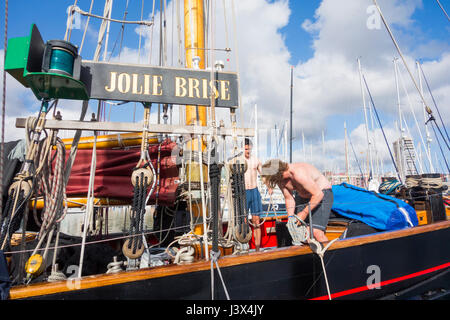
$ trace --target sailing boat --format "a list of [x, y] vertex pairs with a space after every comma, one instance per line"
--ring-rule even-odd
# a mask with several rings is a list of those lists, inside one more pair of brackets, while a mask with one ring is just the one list
[[[414, 297], [429, 291], [428, 298], [443, 297], [448, 291], [438, 290], [450, 280], [449, 252], [441, 245], [450, 241], [450, 222], [441, 218], [441, 208], [429, 208], [430, 219], [426, 224], [392, 230], [381, 230], [341, 217], [330, 220], [326, 233], [330, 242], [322, 244], [315, 242], [298, 246], [279, 246], [258, 252], [249, 252], [248, 245], [252, 235], [242, 197], [244, 162], [239, 152], [238, 137], [253, 137], [254, 130], [236, 127], [236, 106], [240, 106], [238, 74], [220, 71], [218, 67], [205, 72], [204, 9], [202, 0], [184, 1], [185, 24], [186, 68], [173, 68], [86, 61], [77, 55], [76, 48], [65, 41], [44, 43], [37, 28], [33, 24], [29, 37], [9, 40], [5, 69], [24, 85], [30, 87], [42, 105], [38, 120], [17, 119], [17, 126], [30, 130], [30, 141], [37, 145], [44, 129], [53, 133], [42, 149], [31, 148], [15, 182], [19, 182], [12, 191], [10, 199], [21, 197], [19, 204], [2, 217], [2, 226], [8, 226], [3, 242], [9, 266], [15, 266], [17, 280], [9, 291], [9, 299], [347, 299], [389, 298], [394, 299]], [[139, 133], [137, 149], [97, 149], [98, 136], [94, 134], [91, 148], [78, 150], [76, 157], [68, 172], [67, 187], [73, 178], [84, 177], [73, 187], [87, 196], [82, 235], [77, 238], [64, 236], [59, 230], [71, 192], [69, 187], [67, 198], [61, 188], [65, 182], [61, 163], [72, 163], [64, 158], [65, 145], [56, 135], [59, 129], [121, 132], [113, 139], [113, 144], [122, 145], [122, 133]], [[98, 121], [69, 121], [45, 118], [59, 98], [87, 101], [91, 99], [143, 102], [144, 123], [114, 123]], [[129, 229], [120, 236], [91, 233], [103, 216], [94, 202], [98, 197], [109, 208], [110, 194], [127, 200], [131, 207]], [[49, 179], [38, 163], [55, 177], [55, 184], [44, 184], [43, 188], [57, 191], [45, 193], [43, 210], [53, 209], [41, 222], [41, 229], [27, 242], [26, 221], [20, 231], [5, 220], [17, 222], [28, 216], [27, 202], [35, 209], [37, 180]], [[169, 104], [186, 105], [186, 124], [181, 126], [149, 123], [151, 103], [161, 104], [166, 111]], [[156, 204], [154, 227], [159, 238], [145, 233], [143, 219], [147, 203]], [[228, 202], [230, 216], [226, 224], [220, 221], [221, 206], [220, 193], [221, 169], [226, 183], [224, 202]], [[228, 108], [232, 120], [231, 129], [217, 124], [214, 117], [216, 107]], [[223, 135], [233, 139], [232, 156], [227, 159], [220, 151], [220, 139]], [[375, 212], [377, 203], [370, 193], [351, 189], [361, 197], [368, 196], [370, 208], [364, 208], [368, 212]], [[104, 21], [111, 21], [111, 11], [105, 5]], [[100, 272], [89, 263], [91, 258], [105, 270]], [[157, 137], [175, 134], [183, 139], [174, 140]], [[44, 162], [35, 162], [39, 150], [46, 157]], [[393, 201], [393, 210], [397, 212], [402, 203]], [[71, 145], [77, 146], [80, 138], [75, 136]], [[276, 239], [282, 241], [287, 235], [279, 234]], [[26, 259], [26, 278], [22, 267]], [[219, 162], [209, 161], [218, 155]], [[389, 201], [381, 200], [385, 209]], [[123, 177], [133, 178], [124, 183]], [[52, 53], [60, 58], [52, 60]]]

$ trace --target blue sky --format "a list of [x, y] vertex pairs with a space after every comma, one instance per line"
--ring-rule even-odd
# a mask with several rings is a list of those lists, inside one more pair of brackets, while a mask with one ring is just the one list
[[[364, 133], [361, 128], [363, 117], [356, 63], [356, 57], [362, 56], [363, 66], [376, 103], [387, 129], [395, 132], [396, 106], [393, 71], [386, 57], [397, 55], [384, 27], [373, 32], [353, 27], [358, 25], [357, 18], [364, 22], [367, 17], [365, 8], [373, 2], [369, 0], [344, 0], [340, 1], [320, 0], [275, 1], [251, 0], [235, 0], [238, 7], [240, 64], [242, 76], [242, 94], [246, 108], [245, 116], [247, 120], [252, 119], [251, 107], [256, 102], [260, 111], [258, 119], [260, 126], [270, 130], [276, 123], [280, 128], [288, 117], [289, 77], [290, 66], [295, 66], [295, 133], [294, 150], [301, 150], [294, 158], [302, 160], [301, 132], [305, 133], [308, 143], [315, 147], [314, 154], [320, 154], [321, 132], [325, 132], [327, 143], [326, 149], [341, 154], [343, 139], [343, 124], [345, 120], [355, 145], [363, 158], [365, 151]], [[450, 24], [436, 2], [431, 0], [379, 0], [404, 52], [410, 59], [422, 61], [441, 108], [449, 103], [448, 89], [450, 85], [448, 78], [442, 75], [442, 68], [447, 67], [447, 57], [450, 53]], [[15, 0], [9, 2], [8, 38], [28, 35], [31, 23], [36, 23], [44, 39], [63, 39], [65, 31], [68, 6], [73, 5], [74, 0]], [[123, 45], [125, 58], [135, 59], [139, 37], [135, 26], [126, 25]], [[92, 59], [100, 22], [92, 18], [82, 55], [84, 59]], [[140, 20], [141, 1], [129, 0], [127, 20]], [[111, 24], [109, 50], [116, 44], [113, 58], [118, 54], [120, 24]], [[126, 0], [114, 0], [113, 18], [121, 19], [125, 8]], [[72, 32], [71, 42], [80, 45], [83, 28]], [[416, 109], [420, 110], [414, 97], [412, 87], [405, 72], [404, 78]], [[144, 18], [149, 18], [153, 1], [145, 0], [144, 5]], [[93, 12], [102, 15], [104, 1], [97, 0], [94, 4]], [[262, 39], [250, 39], [245, 37], [255, 27], [265, 31], [255, 35]], [[78, 0], [78, 6], [85, 11], [89, 10], [90, 0]], [[118, 111], [117, 120], [130, 115], [130, 107]], [[11, 105], [11, 109], [26, 108], [31, 114], [34, 110], [28, 105]], [[450, 12], [450, 0], [440, 0], [444, 7]], [[2, 34], [0, 44], [3, 49], [4, 18], [0, 22]], [[325, 166], [324, 161], [313, 157], [316, 164]], [[403, 106], [407, 110], [406, 96], [402, 96]], [[348, 24], [350, 28], [341, 30], [339, 26]], [[366, 3], [356, 11], [357, 3]], [[268, 95], [269, 88], [275, 90], [273, 95]], [[0, 5], [0, 11], [4, 12], [4, 1]], [[159, 7], [159, 1], [155, 1], [157, 14]], [[441, 110], [448, 119], [448, 110]], [[168, 11], [167, 15], [170, 22], [172, 12]], [[269, 80], [262, 83], [264, 77]], [[250, 75], [257, 70], [255, 76]], [[385, 153], [385, 161], [389, 162]], [[76, 108], [71, 109], [76, 114]]]

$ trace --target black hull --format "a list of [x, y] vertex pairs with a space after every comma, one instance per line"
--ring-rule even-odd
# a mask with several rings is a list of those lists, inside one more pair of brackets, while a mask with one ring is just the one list
[[[414, 299], [418, 297], [432, 298], [432, 295], [422, 296], [427, 292], [434, 292], [438, 295], [450, 290], [450, 222], [443, 222], [435, 226], [415, 227], [412, 233], [407, 230], [372, 235], [335, 242], [325, 254], [324, 258], [332, 299]], [[277, 249], [270, 252], [260, 252], [238, 257], [225, 257], [219, 260], [220, 269], [231, 300], [275, 300], [308, 299], [329, 299], [320, 258], [308, 248], [291, 247]], [[88, 288], [83, 283], [80, 290], [55, 289], [53, 284], [41, 284], [41, 287], [48, 286], [54, 288], [21, 296], [20, 292], [24, 293], [28, 290], [25, 286], [14, 295], [18, 298], [37, 299], [100, 300], [104, 299], [135, 300], [141, 299], [170, 300], [211, 300], [211, 275], [209, 262], [200, 262], [189, 265], [162, 267], [123, 273], [119, 275], [98, 276], [103, 278]], [[215, 299], [227, 299], [215, 270]], [[173, 274], [161, 272], [146, 279], [146, 274], [161, 268], [172, 269], [179, 270]], [[126, 277], [130, 278], [114, 285], [115, 277]], [[371, 290], [368, 285], [375, 286]]]

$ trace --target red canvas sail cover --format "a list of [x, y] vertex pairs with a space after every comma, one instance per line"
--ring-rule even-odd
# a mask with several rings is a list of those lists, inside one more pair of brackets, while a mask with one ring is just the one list
[[[130, 149], [97, 149], [96, 154], [96, 166], [94, 188], [94, 197], [103, 198], [111, 198], [129, 200], [133, 199], [133, 187], [131, 181], [131, 175], [140, 158], [140, 148], [132, 148]], [[176, 165], [176, 154], [171, 152], [176, 148], [176, 143], [170, 140], [166, 140], [161, 143], [160, 156], [160, 167], [159, 192], [157, 196], [156, 186], [155, 190], [150, 198], [149, 204], [154, 204], [158, 195], [158, 203], [164, 205], [172, 205], [176, 199], [176, 191], [179, 181], [179, 171]], [[66, 191], [68, 197], [86, 197], [88, 192], [89, 179], [92, 156], [92, 150], [84, 150], [78, 149], [76, 157], [71, 172]], [[158, 145], [150, 145], [149, 151], [150, 157], [156, 173], [158, 162]], [[66, 162], [68, 157], [69, 152], [66, 153]]]

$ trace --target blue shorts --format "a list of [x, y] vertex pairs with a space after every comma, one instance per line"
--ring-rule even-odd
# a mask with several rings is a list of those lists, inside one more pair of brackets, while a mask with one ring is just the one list
[[250, 189], [246, 190], [246, 205], [247, 209], [252, 216], [259, 216], [263, 213], [261, 197], [260, 193], [257, 187], [253, 189]]

